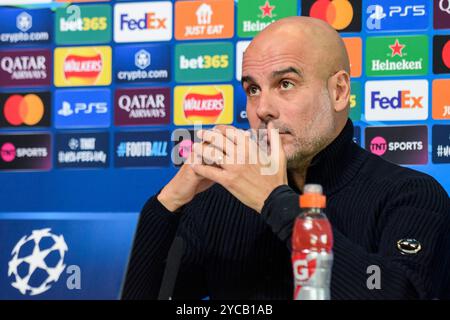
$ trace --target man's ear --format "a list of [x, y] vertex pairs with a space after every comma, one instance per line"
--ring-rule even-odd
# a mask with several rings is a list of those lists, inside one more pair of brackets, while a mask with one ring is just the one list
[[344, 70], [340, 70], [329, 79], [328, 83], [330, 95], [336, 112], [340, 112], [345, 110], [349, 106], [350, 98], [351, 91], [350, 78], [349, 74]]

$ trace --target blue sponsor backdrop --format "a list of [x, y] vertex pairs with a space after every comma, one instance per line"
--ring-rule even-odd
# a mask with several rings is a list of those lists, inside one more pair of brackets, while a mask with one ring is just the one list
[[[167, 162], [167, 157], [155, 167], [141, 167], [142, 159], [129, 162], [138, 166], [127, 165], [117, 167], [123, 160], [116, 162], [120, 138], [143, 137], [142, 132], [160, 132], [165, 130], [169, 133], [177, 128], [173, 124], [128, 128], [116, 126], [112, 123], [113, 97], [116, 88], [151, 87], [175, 87], [173, 55], [175, 44], [188, 42], [172, 40], [170, 41], [147, 44], [117, 44], [112, 41], [106, 45], [113, 47], [113, 84], [107, 88], [95, 89], [71, 89], [63, 90], [50, 86], [53, 97], [51, 129], [54, 153], [64, 141], [56, 138], [61, 134], [69, 134], [63, 129], [73, 130], [78, 127], [81, 133], [91, 133], [93, 127], [100, 128], [94, 132], [108, 132], [109, 154], [107, 167], [98, 169], [70, 168], [58, 169], [54, 158], [52, 170], [44, 172], [0, 172], [0, 276], [0, 299], [22, 298], [65, 299], [93, 298], [114, 299], [118, 297], [136, 223], [137, 214], [148, 198], [166, 184], [177, 171], [177, 167]], [[40, 230], [50, 228], [53, 235], [64, 235], [68, 248], [65, 260], [66, 266], [79, 265], [83, 274], [80, 291], [67, 289], [67, 281], [70, 276], [66, 269], [49, 291], [36, 296], [24, 295], [11, 285], [13, 276], [8, 276], [9, 261], [13, 258], [12, 250], [20, 239], [35, 230]], [[450, 74], [433, 74], [433, 35], [450, 35], [450, 29], [433, 30], [433, 14], [430, 1], [362, 0], [361, 32], [342, 33], [342, 37], [361, 37], [363, 41], [363, 67], [365, 63], [365, 40], [367, 36], [385, 36], [426, 34], [428, 38], [430, 63], [427, 76], [389, 77], [367, 77], [364, 71], [361, 76], [351, 80], [361, 83], [362, 89], [367, 80], [427, 79], [429, 83], [429, 97], [432, 98], [432, 79], [450, 79]], [[448, 143], [448, 128], [435, 128], [432, 134], [433, 125], [448, 125], [448, 120], [432, 120], [430, 103], [428, 120], [424, 121], [412, 121], [366, 122], [364, 114], [354, 123], [357, 128], [356, 141], [365, 141], [365, 130], [366, 126], [428, 125], [428, 163], [424, 165], [409, 165], [409, 167], [425, 172], [433, 176], [450, 192], [450, 166], [443, 150], [438, 160], [433, 153], [436, 145]], [[47, 10], [13, 9], [20, 13], [32, 11], [32, 26], [24, 33], [37, 32], [43, 37], [46, 31], [53, 40], [54, 13]], [[245, 111], [245, 97], [237, 80], [233, 80], [236, 101], [234, 113], [236, 126], [246, 128]], [[0, 8], [0, 33], [16, 34], [22, 32], [17, 27], [17, 14], [7, 13]], [[15, 49], [19, 48], [55, 49], [54, 42], [20, 42], [3, 44], [1, 48]], [[139, 76], [142, 72], [167, 70], [167, 76], [162, 72], [159, 77], [148, 81]], [[139, 57], [139, 66], [136, 65], [136, 53], [142, 49], [150, 53], [151, 64], [147, 67], [145, 54]], [[69, 102], [74, 117], [60, 115], [71, 111], [58, 113], [64, 101]], [[99, 98], [108, 105], [108, 113], [98, 113], [102, 106], [93, 104], [89, 110], [89, 103], [101, 102]], [[117, 79], [117, 71], [131, 71], [129, 81]], [[235, 35], [230, 41], [234, 43], [250, 39], [237, 38], [237, 13], [235, 19]], [[23, 88], [0, 88], [0, 92], [23, 92]], [[26, 29], [30, 26], [25, 16], [20, 27]], [[2, 133], [18, 132], [22, 129], [1, 129]], [[56, 7], [66, 4], [54, 3], [37, 7]], [[29, 91], [48, 90], [48, 87], [36, 87]], [[98, 3], [114, 5], [118, 0]], [[38, 132], [39, 128], [29, 128], [27, 132]], [[14, 40], [26, 36], [6, 36]], [[75, 102], [82, 103], [75, 113]], [[171, 144], [167, 144], [169, 158]], [[425, 6], [425, 14], [421, 10], [421, 6]], [[364, 89], [360, 100], [364, 101]], [[168, 138], [169, 134], [157, 138]]]

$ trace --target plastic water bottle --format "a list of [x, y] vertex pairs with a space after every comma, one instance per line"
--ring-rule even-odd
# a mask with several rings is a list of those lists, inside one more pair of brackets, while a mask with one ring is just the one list
[[296, 219], [292, 235], [292, 258], [294, 278], [294, 300], [330, 300], [330, 284], [333, 259], [332, 246], [333, 248], [333, 237], [331, 225], [324, 212], [326, 205], [326, 198], [323, 194], [321, 185], [315, 184], [308, 184], [304, 186], [304, 194], [300, 196], [300, 203], [301, 213]]

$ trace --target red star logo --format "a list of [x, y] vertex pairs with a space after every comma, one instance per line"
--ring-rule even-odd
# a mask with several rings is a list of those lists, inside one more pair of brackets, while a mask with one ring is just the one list
[[398, 39], [396, 39], [394, 44], [389, 46], [392, 51], [391, 57], [394, 57], [395, 55], [399, 55], [401, 58], [403, 55], [402, 51], [406, 46], [399, 43]]
[[271, 6], [268, 0], [266, 0], [265, 4], [263, 6], [259, 6], [260, 11], [261, 9], [262, 14], [262, 18], [263, 18], [267, 16], [271, 18], [272, 18], [272, 12], [275, 8], [275, 6]]

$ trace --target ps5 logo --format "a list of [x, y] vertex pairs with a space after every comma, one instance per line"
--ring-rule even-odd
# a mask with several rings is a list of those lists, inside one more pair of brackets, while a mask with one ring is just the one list
[[383, 19], [397, 17], [409, 17], [407, 16], [417, 17], [426, 16], [426, 10], [425, 5], [408, 5], [404, 7], [400, 6], [390, 6], [387, 15], [384, 11], [383, 6], [379, 5], [370, 5], [367, 9], [366, 13], [370, 14], [366, 22], [367, 28], [370, 30], [378, 30], [382, 28], [381, 24]]
[[70, 103], [66, 101], [63, 101], [61, 109], [58, 110], [58, 115], [60, 115], [66, 117], [70, 116], [73, 114], [77, 114], [81, 113], [86, 114], [92, 114], [90, 113], [100, 114], [107, 113], [108, 111], [107, 103], [103, 102], [81, 103], [75, 103], [73, 110], [72, 107]]

